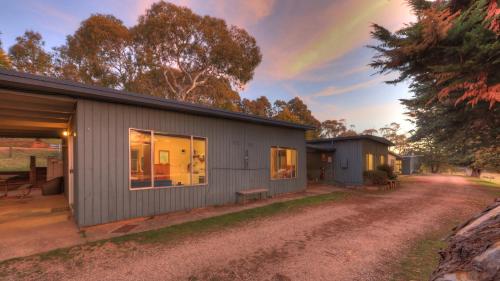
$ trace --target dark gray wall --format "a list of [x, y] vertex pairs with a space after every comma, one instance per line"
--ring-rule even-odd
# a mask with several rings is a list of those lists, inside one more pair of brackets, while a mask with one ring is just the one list
[[[132, 106], [92, 101], [78, 99], [76, 120], [77, 128], [75, 178], [75, 212], [77, 223], [82, 226], [98, 224], [136, 217], [155, 215], [175, 211], [235, 202], [235, 192], [244, 189], [261, 187], [269, 188], [271, 195], [282, 193], [298, 191], [306, 188], [306, 157], [304, 131], [272, 126], [266, 126], [224, 119], [218, 119]], [[208, 138], [207, 162], [208, 166], [208, 186], [178, 187], [130, 191], [128, 185], [129, 167], [128, 128], [150, 129], [169, 133], [201, 136]], [[270, 147], [276, 145], [296, 148], [298, 152], [298, 175], [297, 179], [281, 180], [270, 180]], [[249, 150], [249, 161], [247, 166], [244, 162], [244, 150]]]
[[[362, 140], [348, 140], [342, 141], [334, 142], [333, 146], [335, 149], [335, 153], [334, 160], [335, 164], [334, 169], [335, 181], [342, 184], [351, 185], [358, 185], [363, 184], [363, 180], [362, 176], [363, 170], [363, 165], [362, 144]], [[342, 164], [347, 162], [347, 167]]]
[[402, 159], [402, 173], [405, 175], [410, 175], [414, 173], [418, 173], [419, 170], [421, 166], [421, 157], [419, 156], [403, 156]]
[[385, 157], [385, 162], [387, 165], [388, 161], [388, 146], [384, 144], [377, 142], [369, 140], [363, 140], [363, 172], [365, 169], [365, 162], [364, 158], [366, 153], [372, 153], [374, 156], [374, 169], [375, 169], [381, 164], [380, 161], [380, 155], [384, 155]]

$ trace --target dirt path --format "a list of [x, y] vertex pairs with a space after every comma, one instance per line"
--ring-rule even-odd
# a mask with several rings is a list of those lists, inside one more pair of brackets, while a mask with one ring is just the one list
[[477, 188], [469, 186], [465, 179], [457, 177], [437, 177], [419, 177], [399, 190], [383, 194], [371, 194], [356, 196], [345, 201], [307, 208], [299, 213], [278, 215], [239, 227], [185, 240], [176, 244], [162, 246], [140, 245], [129, 245], [125, 250], [110, 243], [95, 251], [83, 253], [77, 261], [55, 265], [50, 268], [41, 268], [43, 279], [86, 280], [386, 280], [395, 260], [403, 254], [410, 241], [435, 228], [451, 218], [463, 218], [469, 216], [491, 201], [491, 195]]

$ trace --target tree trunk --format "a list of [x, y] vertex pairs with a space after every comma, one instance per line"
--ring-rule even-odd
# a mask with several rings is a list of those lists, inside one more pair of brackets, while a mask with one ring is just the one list
[[437, 164], [433, 163], [432, 165], [431, 163], [431, 173], [432, 173], [434, 174], [439, 172], [439, 164]]
[[481, 169], [473, 168], [472, 170], [471, 177], [475, 177], [479, 178], [481, 173]]

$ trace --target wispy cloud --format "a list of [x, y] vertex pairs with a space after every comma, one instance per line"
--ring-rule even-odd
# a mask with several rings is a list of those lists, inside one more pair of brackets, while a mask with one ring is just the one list
[[48, 29], [64, 35], [68, 34], [71, 31], [79, 24], [80, 20], [75, 16], [59, 9], [46, 3], [43, 4], [38, 1], [34, 2], [31, 2], [29, 6], [37, 13], [42, 16], [43, 22], [42, 24]]
[[376, 103], [364, 106], [346, 107], [339, 106], [332, 104], [327, 104], [321, 107], [318, 107], [314, 113], [317, 118], [322, 121], [329, 119], [346, 119], [348, 124], [354, 125], [357, 131], [373, 128], [377, 129], [392, 122], [397, 122], [401, 124], [403, 131], [407, 132], [411, 130], [413, 126], [410, 122], [407, 121], [408, 116], [404, 115], [404, 109], [398, 100], [381, 103]]
[[332, 86], [330, 86], [324, 89], [313, 94], [311, 95], [314, 97], [324, 97], [344, 94], [363, 89], [382, 83], [387, 80], [387, 77], [383, 76], [378, 76], [378, 77], [365, 81], [346, 86], [342, 87]]
[[391, 28], [412, 20], [412, 16], [404, 0], [373, 0], [369, 1], [354, 0], [350, 1], [331, 1], [326, 4], [304, 7], [295, 1], [286, 2], [295, 4], [297, 11], [281, 2], [277, 9], [287, 11], [281, 15], [280, 21], [277, 25], [281, 29], [275, 29], [272, 37], [266, 38], [264, 45], [264, 55], [273, 59], [271, 64], [267, 64], [267, 76], [276, 79], [294, 79], [318, 68], [340, 59], [356, 48], [363, 48], [370, 40], [370, 25], [375, 22]]
[[[223, 0], [172, 0], [176, 5], [185, 6], [190, 8], [201, 14], [209, 14], [226, 20], [230, 24], [246, 27], [252, 26], [271, 14], [276, 0], [257, 0], [245, 1]], [[159, 0], [138, 0], [136, 7], [132, 12], [134, 17], [142, 14], [154, 3]]]

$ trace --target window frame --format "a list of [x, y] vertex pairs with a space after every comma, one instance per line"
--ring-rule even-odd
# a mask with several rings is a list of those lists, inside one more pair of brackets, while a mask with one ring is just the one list
[[[164, 131], [160, 131], [148, 129], [144, 129], [134, 128], [130, 127], [132, 128], [128, 128], [128, 189], [131, 191], [137, 191], [155, 189], [161, 189], [180, 188], [193, 187], [208, 186], [209, 175], [208, 168], [208, 137], [199, 136], [195, 135], [185, 135], [174, 133], [169, 133]], [[190, 142], [190, 185], [182, 185], [162, 186], [156, 187], [154, 186], [155, 180], [154, 164], [155, 150], [155, 143], [154, 138], [155, 134], [162, 135], [162, 136], [181, 137], [189, 138]], [[146, 133], [150, 133], [151, 137], [151, 152], [150, 154], [152, 166], [151, 169], [151, 186], [147, 187], [132, 188], [131, 169], [131, 139], [130, 137], [131, 131], [136, 131]], [[193, 142], [194, 138], [203, 139], [205, 140], [205, 183], [201, 184], [193, 184], [193, 149]]]
[[[209, 180], [208, 173], [208, 138], [206, 137], [191, 135], [191, 163], [190, 167], [191, 177], [191, 185], [189, 186], [203, 186], [208, 185], [208, 178]], [[201, 184], [192, 184], [193, 182], [193, 167], [192, 163], [193, 161], [194, 149], [193, 142], [195, 138], [202, 139], [206, 140], [205, 141], [205, 183]]]
[[151, 130], [138, 129], [134, 128], [129, 128], [128, 133], [128, 186], [129, 190], [136, 191], [150, 189], [154, 188], [154, 169], [152, 164], [151, 171], [151, 182], [152, 186], [148, 187], [142, 187], [132, 188], [131, 167], [132, 163], [131, 150], [132, 146], [131, 145], [131, 132], [132, 130], [137, 132], [148, 133], [150, 134], [151, 142], [150, 157], [154, 156], [153, 135]]
[[284, 149], [295, 150], [296, 154], [295, 176], [294, 177], [286, 178], [273, 178], [272, 175], [273, 171], [272, 170], [272, 165], [270, 165], [269, 169], [270, 173], [270, 179], [271, 181], [290, 180], [295, 180], [298, 178], [299, 168], [298, 151], [296, 148], [292, 147], [272, 146], [271, 145], [269, 149], [270, 153], [270, 161], [269, 163], [271, 164], [272, 158], [272, 150], [273, 148], [280, 149]]

